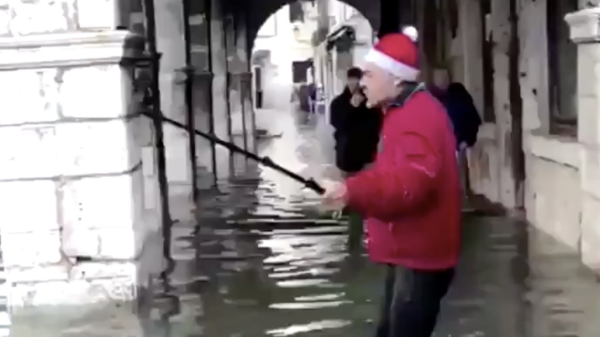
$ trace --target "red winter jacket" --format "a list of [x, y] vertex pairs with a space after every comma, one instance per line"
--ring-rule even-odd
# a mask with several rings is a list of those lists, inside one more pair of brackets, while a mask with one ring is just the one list
[[458, 259], [460, 247], [461, 196], [456, 151], [456, 143], [451, 124], [442, 105], [427, 92], [418, 90], [402, 103], [392, 105], [386, 109], [381, 134], [380, 150], [373, 166], [346, 180], [348, 192], [348, 205], [366, 217], [369, 256], [375, 262], [399, 265], [415, 269], [436, 270], [454, 267]]

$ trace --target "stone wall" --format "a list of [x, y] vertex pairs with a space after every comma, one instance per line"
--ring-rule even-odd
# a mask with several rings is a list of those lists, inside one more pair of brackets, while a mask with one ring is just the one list
[[[183, 28], [183, 18], [184, 14], [182, 1], [176, 0], [155, 0], [156, 31], [157, 49], [162, 55], [160, 62], [159, 84], [161, 104], [161, 109], [164, 116], [186, 124], [187, 120], [187, 113], [185, 97], [185, 75], [183, 71], [186, 65], [185, 52], [185, 42]], [[190, 145], [188, 132], [167, 124], [163, 123], [166, 164], [166, 172], [169, 185], [170, 213], [172, 219], [178, 221], [192, 221], [194, 206], [193, 196], [192, 165], [193, 156], [190, 155]]]
[[583, 262], [597, 270], [600, 270], [600, 229], [598, 225], [600, 221], [600, 107], [598, 94], [600, 86], [600, 78], [596, 72], [591, 72], [590, 69], [597, 69], [600, 64], [600, 42], [600, 29], [597, 23], [600, 18], [600, 7], [594, 7], [582, 10], [567, 15], [566, 20], [570, 25], [571, 39], [578, 44], [577, 100], [578, 104], [578, 140], [580, 148], [579, 155], [580, 173], [581, 203], [580, 228], [581, 232], [580, 246]]
[[[598, 205], [598, 192], [590, 186], [598, 186], [600, 170], [597, 163], [599, 156], [597, 121], [598, 109], [596, 98], [597, 78], [588, 71], [596, 66], [597, 44], [580, 44], [578, 54], [578, 102], [579, 128], [577, 137], [555, 136], [550, 133], [549, 78], [548, 70], [546, 1], [523, 0], [517, 2], [519, 53], [519, 72], [518, 81], [522, 112], [521, 120], [514, 118], [518, 102], [510, 93], [510, 88], [516, 84], [510, 80], [510, 31], [509, 2], [493, 0], [491, 20], [494, 43], [494, 86], [496, 123], [485, 123], [481, 128], [478, 142], [470, 154], [471, 180], [474, 191], [509, 208], [523, 206], [528, 221], [560, 241], [561, 245], [555, 248], [580, 251], [585, 263], [595, 268], [599, 266], [597, 246], [600, 236], [595, 225], [599, 222]], [[591, 9], [567, 19], [572, 26], [572, 36], [576, 42], [592, 41], [597, 35], [597, 27], [592, 25], [598, 17], [598, 9]], [[513, 132], [515, 126], [522, 128], [522, 143], [525, 159], [525, 180], [521, 190], [513, 162], [518, 155]], [[478, 89], [479, 74], [466, 67], [464, 71], [465, 83], [477, 102], [482, 94]], [[481, 51], [471, 45], [473, 38], [464, 38], [468, 32], [462, 31], [463, 60], [477, 59]], [[461, 17], [468, 17], [474, 10], [472, 0], [461, 0]]]
[[[526, 156], [526, 186], [524, 198], [524, 206], [528, 221], [558, 239], [562, 244], [557, 249], [579, 250], [581, 234], [580, 226], [581, 212], [580, 166], [577, 155], [579, 147], [575, 138], [550, 135], [549, 63], [547, 54], [548, 42], [546, 31], [547, 24], [546, 9], [547, 1], [522, 1], [521, 16], [529, 20], [519, 20], [519, 32], [521, 39], [520, 67], [522, 76], [520, 81], [524, 115], [522, 120], [524, 133], [524, 148]], [[567, 25], [563, 21], [557, 24]]]
[[156, 184], [154, 162], [144, 161], [144, 152], [151, 144], [148, 122], [134, 115], [132, 70], [119, 65], [126, 51], [124, 45], [130, 33], [115, 30], [115, 13], [112, 1], [13, 1], [6, 5], [0, 4], [0, 17], [10, 18], [0, 30], [0, 85], [3, 95], [0, 105], [0, 148], [0, 227], [3, 263], [6, 268], [9, 308], [17, 316], [27, 308], [61, 304], [72, 305], [110, 303], [124, 320], [131, 314], [131, 307], [120, 305], [137, 297], [139, 288], [147, 285], [152, 273], [161, 270], [161, 258], [152, 257], [154, 268], [145, 259], [151, 251], [150, 238], [158, 236], [160, 216], [154, 191]]
[[[546, 140], [559, 145], [570, 141], [549, 135], [548, 60], [547, 56], [546, 19], [546, 1], [532, 1], [526, 0], [517, 2], [516, 15], [519, 19], [517, 26], [517, 36], [519, 43], [519, 66], [518, 83], [511, 79], [510, 67], [511, 61], [511, 27], [509, 2], [492, 1], [491, 30], [494, 47], [494, 105], [496, 117], [495, 122], [484, 123], [480, 131], [478, 142], [470, 154], [472, 188], [478, 193], [509, 208], [524, 206], [528, 208], [535, 204], [531, 199], [547, 193], [538, 190], [532, 179], [521, 182], [515, 161], [519, 159], [520, 137], [525, 154], [525, 176], [540, 175], [540, 168], [547, 165], [537, 163], [538, 160], [554, 162], [536, 152], [532, 148], [547, 148]], [[465, 73], [465, 83], [474, 96], [476, 102], [483, 101], [479, 70], [466, 68]], [[475, 60], [480, 59], [481, 50], [473, 36], [463, 37], [463, 58]], [[473, 0], [463, 0], [460, 5], [462, 17], [468, 17], [477, 11]], [[514, 85], [520, 87], [520, 94], [516, 99], [509, 94]], [[557, 170], [563, 168], [568, 171], [574, 168], [563, 162]], [[550, 173], [543, 173], [544, 177], [554, 176]], [[463, 36], [469, 31], [462, 31]], [[537, 213], [531, 210], [530, 215]]]

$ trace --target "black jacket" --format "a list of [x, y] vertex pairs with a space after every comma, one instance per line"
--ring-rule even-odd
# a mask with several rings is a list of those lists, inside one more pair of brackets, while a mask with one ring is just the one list
[[336, 97], [332, 102], [330, 108], [330, 123], [335, 130], [334, 134], [336, 155], [336, 164], [340, 170], [351, 173], [359, 171], [374, 160], [377, 150], [379, 139], [379, 134], [383, 119], [383, 115], [379, 109], [369, 109], [364, 102], [358, 108], [351, 105], [351, 92], [346, 88], [343, 93]]
[[455, 82], [450, 84], [446, 92], [442, 93], [432, 90], [435, 96], [443, 103], [452, 122], [457, 143], [457, 146], [464, 142], [470, 147], [474, 145], [476, 141], [479, 128], [482, 123], [481, 119], [471, 96], [464, 86], [460, 83]]

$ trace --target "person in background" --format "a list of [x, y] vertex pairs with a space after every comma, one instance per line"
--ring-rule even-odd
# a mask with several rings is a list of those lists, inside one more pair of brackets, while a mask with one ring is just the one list
[[360, 87], [360, 81], [362, 77], [362, 70], [355, 67], [347, 70], [347, 82], [343, 92], [334, 98], [330, 106], [330, 123], [334, 130], [336, 157], [336, 166], [347, 175], [351, 175], [357, 173], [374, 160], [379, 139], [379, 133], [383, 117], [380, 111], [376, 109], [371, 109], [366, 106], [366, 99]]
[[326, 183], [322, 201], [324, 209], [335, 210], [348, 207], [367, 218], [367, 242], [370, 259], [387, 267], [387, 277], [383, 285], [384, 291], [381, 318], [377, 327], [377, 337], [430, 337], [434, 330], [443, 300], [451, 284], [459, 257], [461, 241], [461, 195], [456, 154], [455, 139], [450, 121], [442, 104], [426, 90], [425, 85], [417, 83], [419, 72], [419, 54], [417, 46], [409, 36], [399, 33], [393, 33], [382, 37], [367, 55], [363, 78], [364, 92], [369, 106], [379, 107], [384, 115], [379, 151], [373, 165], [342, 181]]
[[[362, 77], [362, 70], [355, 67], [347, 70], [347, 82], [344, 91], [333, 100], [330, 106], [330, 123], [334, 130], [336, 165], [346, 177], [355, 174], [363, 169], [375, 159], [383, 116], [379, 109], [371, 109], [366, 106], [366, 99], [360, 87], [360, 81]], [[348, 242], [349, 249], [353, 250], [361, 244], [363, 233], [362, 217], [354, 212], [349, 212], [349, 219], [350, 234]]]
[[308, 85], [303, 83], [298, 86], [297, 91], [297, 98], [299, 103], [299, 107], [301, 111], [308, 113], [310, 112], [310, 100], [309, 89]]
[[310, 82], [308, 86], [309, 95], [310, 109], [310, 114], [314, 114], [316, 110], [317, 89], [314, 82]]
[[457, 154], [460, 170], [462, 188], [467, 202], [471, 198], [472, 194], [469, 183], [469, 169], [467, 157], [467, 149], [472, 147], [476, 143], [478, 131], [482, 121], [480, 116], [474, 104], [472, 97], [464, 86], [460, 83], [451, 81], [449, 71], [443, 68], [438, 68], [434, 70], [433, 79], [433, 84], [430, 90], [435, 96], [444, 106], [453, 125], [457, 146]]

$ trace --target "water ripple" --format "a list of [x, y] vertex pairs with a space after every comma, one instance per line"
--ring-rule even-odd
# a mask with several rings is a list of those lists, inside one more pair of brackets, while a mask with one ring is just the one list
[[[349, 235], [346, 221], [335, 221], [322, 216], [314, 209], [318, 196], [273, 170], [257, 168], [250, 166], [247, 171], [238, 170], [240, 177], [220, 182], [218, 187], [200, 191], [198, 222], [193, 224], [178, 223], [172, 228], [171, 264], [167, 277], [156, 276], [135, 315], [135, 322], [128, 320], [132, 314], [123, 308], [87, 315], [85, 308], [77, 308], [80, 317], [61, 327], [64, 334], [49, 333], [58, 330], [55, 317], [68, 315], [66, 309], [58, 308], [47, 319], [26, 319], [19, 323], [7, 321], [7, 316], [0, 316], [0, 326], [13, 324], [13, 336], [56, 336], [233, 337], [286, 336], [319, 337], [361, 337], [373, 334], [383, 283], [382, 268], [369, 262], [363, 250], [349, 251], [346, 242]], [[578, 256], [544, 234], [530, 228], [522, 221], [497, 217], [466, 217], [464, 224], [464, 246], [455, 281], [444, 303], [436, 337], [600, 337], [600, 286], [595, 275], [580, 263]], [[260, 147], [261, 154], [296, 168], [304, 174], [319, 178], [335, 176], [327, 149], [320, 149], [319, 126], [298, 127], [293, 114], [278, 113], [277, 117], [285, 127], [281, 138], [265, 141]], [[140, 331], [131, 328], [137, 324]]]

